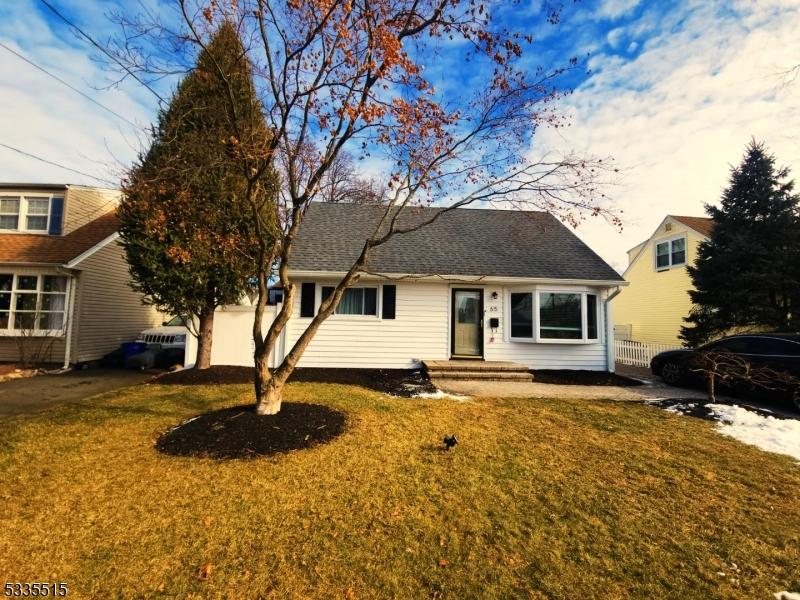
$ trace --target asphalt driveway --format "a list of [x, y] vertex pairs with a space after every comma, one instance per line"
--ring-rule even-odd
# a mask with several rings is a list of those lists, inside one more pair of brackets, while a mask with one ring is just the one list
[[98, 394], [139, 384], [152, 380], [157, 373], [117, 369], [96, 369], [72, 371], [59, 375], [46, 375], [10, 380], [0, 383], [0, 418], [15, 415], [36, 412], [58, 404], [67, 403], [82, 400]]

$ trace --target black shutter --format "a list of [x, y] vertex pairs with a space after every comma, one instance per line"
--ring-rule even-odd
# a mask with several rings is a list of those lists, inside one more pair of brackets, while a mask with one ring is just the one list
[[396, 285], [382, 285], [383, 292], [382, 313], [382, 319], [395, 319], [396, 305]]
[[315, 297], [315, 283], [311, 282], [306, 282], [301, 284], [301, 296], [300, 317], [314, 317]]
[[52, 197], [50, 205], [50, 221], [48, 233], [51, 235], [61, 235], [62, 231], [62, 223], [63, 207], [64, 197]]

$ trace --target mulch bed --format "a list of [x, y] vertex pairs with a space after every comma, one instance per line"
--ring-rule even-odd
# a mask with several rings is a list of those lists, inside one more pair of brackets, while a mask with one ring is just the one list
[[618, 374], [598, 371], [578, 370], [532, 370], [534, 382], [541, 383], [567, 385], [612, 386], [630, 387], [643, 385], [642, 381], [626, 377]]
[[344, 414], [322, 405], [288, 402], [284, 402], [279, 413], [275, 415], [257, 415], [252, 404], [223, 409], [203, 414], [188, 420], [165, 432], [156, 442], [156, 449], [164, 454], [219, 459], [249, 459], [302, 449], [330, 441], [344, 431], [346, 419]]
[[[305, 382], [356, 385], [379, 392], [398, 396], [409, 397], [421, 392], [435, 392], [436, 388], [430, 382], [420, 371], [400, 369], [344, 369], [322, 368], [297, 368], [290, 377], [289, 382]], [[204, 370], [188, 369], [166, 374], [158, 378], [157, 383], [163, 385], [213, 385], [254, 383], [254, 367], [217, 365]]]

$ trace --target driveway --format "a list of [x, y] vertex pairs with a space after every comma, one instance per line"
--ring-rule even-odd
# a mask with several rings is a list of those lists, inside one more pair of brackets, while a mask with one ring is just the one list
[[[561, 398], [598, 400], [607, 399], [622, 401], [642, 401], [660, 399], [681, 399], [692, 401], [707, 402], [707, 397], [704, 390], [669, 386], [653, 376], [646, 378], [620, 370], [620, 374], [636, 377], [646, 383], [641, 386], [629, 387], [581, 385], [560, 385], [531, 382], [463, 380], [437, 380], [435, 385], [445, 393], [458, 395], [492, 397]], [[768, 411], [785, 418], [800, 420], [800, 415], [787, 404], [766, 401], [760, 402], [717, 394], [717, 401], [724, 404], [734, 404]]]
[[0, 418], [20, 414], [36, 412], [59, 404], [82, 400], [98, 394], [151, 381], [157, 373], [114, 369], [90, 369], [86, 370], [72, 371], [59, 375], [43, 375], [0, 382]]

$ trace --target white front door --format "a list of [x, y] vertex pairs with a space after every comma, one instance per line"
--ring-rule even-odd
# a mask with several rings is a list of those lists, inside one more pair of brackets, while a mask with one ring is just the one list
[[453, 289], [452, 294], [452, 313], [451, 320], [452, 342], [452, 355], [458, 357], [479, 357], [483, 356], [482, 339], [483, 303], [482, 289]]

